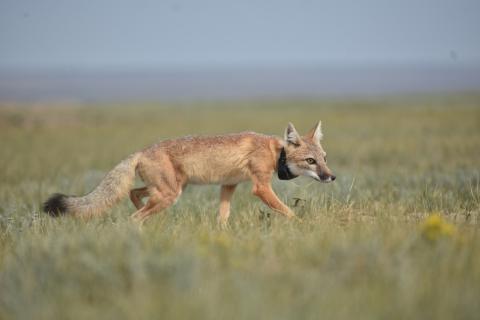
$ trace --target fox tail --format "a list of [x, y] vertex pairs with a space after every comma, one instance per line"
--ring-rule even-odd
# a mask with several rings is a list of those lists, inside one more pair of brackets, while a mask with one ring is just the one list
[[106, 175], [95, 189], [89, 193], [83, 196], [69, 196], [57, 193], [52, 195], [43, 205], [43, 211], [51, 216], [56, 217], [62, 215], [73, 215], [77, 217], [82, 217], [87, 218], [100, 215], [127, 195], [134, 182], [135, 176], [135, 171], [140, 157], [140, 153], [134, 153], [122, 161], [109, 172]]

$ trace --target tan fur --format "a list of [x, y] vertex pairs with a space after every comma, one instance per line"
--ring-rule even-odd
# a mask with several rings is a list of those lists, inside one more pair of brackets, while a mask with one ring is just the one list
[[[221, 199], [218, 220], [222, 225], [227, 223], [230, 212], [230, 200], [237, 184], [249, 180], [253, 183], [253, 193], [272, 209], [288, 217], [293, 217], [294, 213], [278, 199], [271, 187], [271, 179], [277, 168], [280, 151], [285, 147], [288, 167], [294, 174], [310, 176], [318, 180], [330, 181], [334, 179], [324, 160], [325, 153], [320, 144], [321, 132], [319, 124], [302, 138], [298, 133], [290, 123], [285, 133], [285, 139], [250, 132], [208, 137], [186, 137], [164, 141], [131, 155], [110, 171], [95, 190], [83, 197], [68, 197], [64, 199], [68, 213], [82, 217], [91, 217], [102, 213], [130, 192], [130, 199], [138, 210], [131, 216], [134, 220], [142, 223], [153, 214], [167, 208], [175, 202], [187, 184], [221, 184]], [[141, 188], [130, 190], [135, 177], [135, 171], [147, 186]], [[306, 158], [314, 158], [316, 165], [306, 164]], [[141, 201], [144, 197], [149, 197], [145, 204]]]

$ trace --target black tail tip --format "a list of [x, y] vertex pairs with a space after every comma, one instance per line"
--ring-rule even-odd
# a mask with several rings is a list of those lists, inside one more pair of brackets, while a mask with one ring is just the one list
[[46, 200], [42, 208], [44, 212], [48, 214], [53, 217], [57, 217], [66, 214], [68, 208], [67, 205], [66, 200], [67, 196], [62, 194], [56, 193], [49, 197], [47, 201]]

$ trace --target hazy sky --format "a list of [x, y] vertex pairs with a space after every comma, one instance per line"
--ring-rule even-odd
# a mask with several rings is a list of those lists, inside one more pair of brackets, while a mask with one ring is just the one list
[[480, 0], [459, 0], [345, 1], [249, 1], [205, 0], [191, 1], [51, 0], [0, 0], [0, 68], [145, 68], [265, 65], [284, 66], [309, 65], [408, 64], [480, 64]]

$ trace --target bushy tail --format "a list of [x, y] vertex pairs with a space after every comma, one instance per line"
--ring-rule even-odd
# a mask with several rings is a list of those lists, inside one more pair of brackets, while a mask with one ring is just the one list
[[100, 215], [115, 204], [120, 200], [127, 195], [134, 182], [135, 176], [135, 171], [140, 154], [136, 153], [131, 155], [116, 166], [109, 172], [95, 189], [86, 195], [81, 197], [73, 196], [69, 196], [61, 194], [53, 194], [43, 205], [43, 211], [54, 217], [66, 214], [72, 214], [78, 217], [90, 217]]

